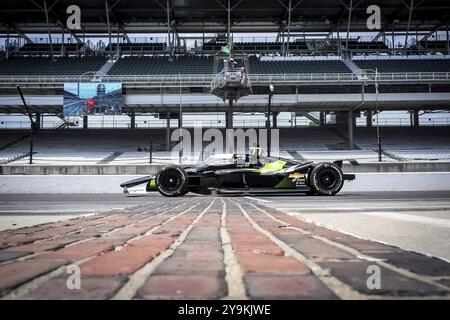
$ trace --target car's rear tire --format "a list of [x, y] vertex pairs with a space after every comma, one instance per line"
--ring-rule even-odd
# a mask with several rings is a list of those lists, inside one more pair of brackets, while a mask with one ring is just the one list
[[167, 197], [174, 197], [181, 196], [185, 195], [188, 191], [188, 179], [185, 170], [177, 166], [169, 166], [162, 169], [157, 173], [156, 178], [156, 187], [160, 194]]
[[342, 171], [336, 164], [332, 163], [320, 163], [311, 170], [309, 177], [309, 183], [311, 187], [312, 191], [319, 195], [331, 196], [336, 194], [342, 189], [344, 181]]

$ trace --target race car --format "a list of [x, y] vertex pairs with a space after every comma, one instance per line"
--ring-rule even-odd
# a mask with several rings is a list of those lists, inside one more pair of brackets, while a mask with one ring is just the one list
[[355, 180], [355, 175], [342, 173], [342, 160], [338, 161], [317, 163], [296, 161], [286, 159], [256, 156], [248, 154], [218, 154], [191, 166], [168, 165], [154, 175], [140, 178], [122, 183], [121, 186], [127, 194], [128, 189], [145, 183], [147, 192], [157, 191], [164, 196], [169, 197], [183, 196], [190, 192], [200, 194], [218, 194], [241, 195], [281, 193], [285, 194], [292, 193], [305, 193], [311, 195], [320, 195], [329, 196], [337, 194], [343, 186], [345, 180]]

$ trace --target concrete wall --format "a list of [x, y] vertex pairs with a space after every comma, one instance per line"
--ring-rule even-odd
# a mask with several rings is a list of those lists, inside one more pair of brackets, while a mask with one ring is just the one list
[[[166, 165], [160, 164], [143, 164], [141, 165], [6, 165], [0, 166], [0, 175], [136, 175], [147, 175], [155, 173]], [[450, 172], [450, 162], [436, 162], [393, 162], [371, 163], [361, 163], [357, 167], [344, 162], [343, 171], [351, 173], [384, 172]]]
[[142, 165], [99, 165], [94, 165], [8, 165], [0, 166], [0, 175], [135, 175], [147, 175], [155, 173], [165, 165], [152, 164]]
[[356, 179], [350, 182], [346, 182], [341, 192], [373, 192], [418, 191], [450, 191], [450, 172], [405, 172], [403, 173], [356, 173]]
[[[119, 193], [123, 191], [119, 186], [122, 182], [133, 179], [142, 175], [30, 175], [26, 176], [22, 175], [4, 175], [0, 177], [0, 193]], [[392, 191], [450, 191], [450, 172], [432, 172], [422, 173], [418, 172], [416, 173], [356, 173], [356, 180], [345, 184], [342, 192], [363, 192]]]

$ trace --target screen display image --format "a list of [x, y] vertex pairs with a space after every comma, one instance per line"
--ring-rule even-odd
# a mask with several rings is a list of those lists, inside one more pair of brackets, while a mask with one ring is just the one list
[[74, 116], [99, 115], [118, 115], [122, 114], [123, 101], [122, 96], [122, 83], [64, 83], [64, 98], [63, 102], [64, 114], [65, 117]]

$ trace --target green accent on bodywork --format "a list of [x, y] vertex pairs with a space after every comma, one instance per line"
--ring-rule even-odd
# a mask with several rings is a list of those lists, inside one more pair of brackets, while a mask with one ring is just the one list
[[275, 188], [280, 189], [291, 188], [295, 187], [295, 183], [287, 176], [285, 176], [275, 187]]
[[261, 174], [264, 174], [270, 172], [279, 171], [283, 169], [286, 163], [286, 161], [281, 160], [277, 160], [277, 161], [266, 163], [261, 169]]
[[156, 180], [157, 179], [154, 178], [150, 179], [150, 180], [148, 184], [148, 189], [151, 191], [155, 191], [157, 190], [156, 185]]

